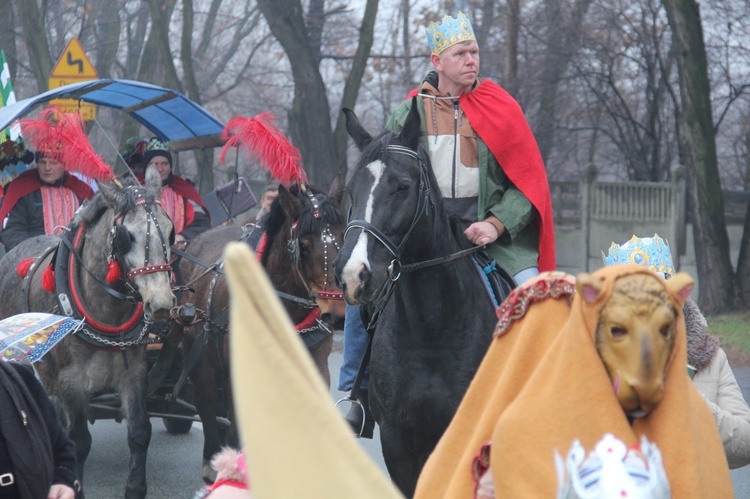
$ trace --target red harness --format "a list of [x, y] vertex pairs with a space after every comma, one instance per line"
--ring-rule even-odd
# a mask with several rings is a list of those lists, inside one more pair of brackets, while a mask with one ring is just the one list
[[[76, 256], [74, 252], [70, 252], [68, 264], [68, 281], [70, 284], [70, 293], [74, 303], [89, 326], [103, 333], [117, 335], [134, 327], [143, 318], [143, 304], [138, 302], [130, 318], [124, 323], [118, 326], [111, 326], [98, 321], [87, 311], [80, 298], [79, 293], [75, 285], [74, 275], [76, 267]], [[73, 246], [76, 251], [80, 248], [80, 245], [86, 226], [85, 222], [80, 225], [74, 240]]]

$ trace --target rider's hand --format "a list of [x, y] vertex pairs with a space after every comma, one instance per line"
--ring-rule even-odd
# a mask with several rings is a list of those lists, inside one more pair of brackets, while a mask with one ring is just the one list
[[496, 227], [492, 223], [485, 221], [481, 221], [471, 224], [464, 232], [464, 233], [468, 240], [477, 246], [489, 244], [493, 242], [499, 237], [499, 233]]

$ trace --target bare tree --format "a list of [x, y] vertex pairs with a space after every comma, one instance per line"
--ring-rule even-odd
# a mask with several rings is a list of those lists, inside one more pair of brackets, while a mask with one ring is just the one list
[[681, 125], [679, 134], [682, 160], [687, 167], [689, 206], [692, 221], [699, 278], [700, 306], [708, 313], [718, 313], [734, 309], [737, 303], [737, 285], [735, 281], [729, 256], [729, 244], [718, 172], [713, 119], [711, 108], [707, 62], [699, 7], [695, 0], [663, 0], [676, 46], [680, 80], [681, 109], [679, 117]]
[[575, 0], [572, 6], [563, 5], [565, 0], [544, 0], [547, 31], [544, 68], [542, 75], [539, 110], [535, 130], [537, 140], [542, 157], [546, 162], [554, 143], [555, 119], [559, 97], [558, 92], [559, 86], [579, 45], [580, 29], [584, 18], [592, 0]]
[[[335, 137], [330, 124], [331, 118], [330, 107], [326, 93], [326, 86], [319, 69], [319, 48], [312, 45], [317, 39], [317, 31], [321, 25], [321, 19], [324, 15], [322, 2], [311, 2], [307, 18], [312, 20], [312, 33], [306, 24], [300, 0], [259, 0], [258, 4], [272, 32], [283, 48], [290, 62], [294, 83], [294, 97], [289, 116], [289, 130], [293, 141], [301, 151], [302, 157], [312, 181], [320, 185], [327, 185], [336, 172], [346, 172], [346, 162], [342, 152], [346, 150], [342, 121], [338, 120]], [[362, 77], [372, 44], [374, 23], [379, 0], [367, 0], [360, 32], [360, 38], [351, 69], [347, 78], [342, 105], [352, 107], [356, 101]]]

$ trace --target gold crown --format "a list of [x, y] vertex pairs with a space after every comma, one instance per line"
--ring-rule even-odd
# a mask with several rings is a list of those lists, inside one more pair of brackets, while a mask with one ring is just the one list
[[466, 15], [459, 11], [455, 19], [448, 15], [444, 16], [441, 22], [431, 22], [427, 31], [428, 39], [428, 43], [432, 53], [439, 54], [451, 46], [457, 43], [476, 40], [474, 32], [471, 23]]

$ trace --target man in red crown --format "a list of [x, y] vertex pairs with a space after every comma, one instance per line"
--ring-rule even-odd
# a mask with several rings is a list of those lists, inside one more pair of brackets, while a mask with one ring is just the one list
[[156, 138], [152, 138], [144, 149], [142, 164], [147, 168], [153, 165], [159, 173], [162, 179], [161, 203], [163, 208], [173, 221], [177, 242], [191, 239], [211, 227], [207, 209], [199, 193], [193, 185], [181, 177], [173, 174], [172, 169], [172, 156], [167, 145]]
[[91, 187], [68, 172], [61, 160], [60, 145], [56, 148], [36, 151], [35, 158], [37, 167], [23, 173], [7, 185], [0, 210], [0, 219], [2, 223], [0, 238], [8, 251], [26, 239], [40, 235], [59, 235], [72, 219], [76, 211], [82, 202], [93, 197], [94, 193]]

